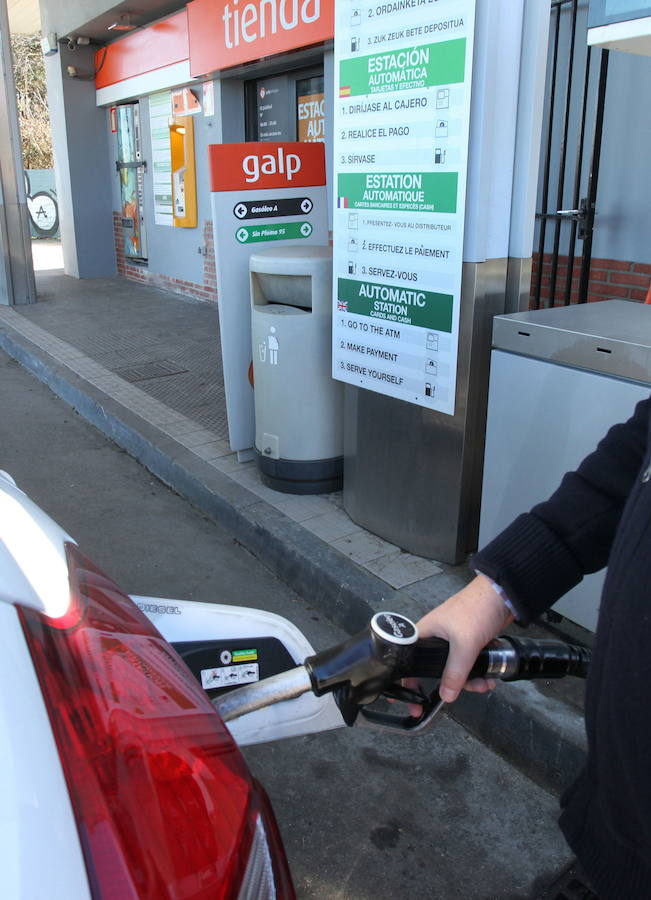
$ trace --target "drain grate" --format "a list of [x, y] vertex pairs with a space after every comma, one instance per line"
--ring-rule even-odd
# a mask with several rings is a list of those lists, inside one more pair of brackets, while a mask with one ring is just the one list
[[174, 375], [187, 373], [188, 369], [179, 364], [167, 359], [143, 362], [137, 365], [127, 367], [115, 370], [115, 374], [130, 383], [134, 383], [167, 377]]

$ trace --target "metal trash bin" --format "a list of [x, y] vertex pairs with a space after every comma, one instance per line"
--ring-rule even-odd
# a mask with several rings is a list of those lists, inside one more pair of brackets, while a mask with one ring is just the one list
[[332, 252], [330, 247], [310, 246], [292, 246], [251, 254], [250, 261], [253, 369], [255, 390], [255, 446], [257, 463], [264, 483], [275, 490], [296, 494], [323, 493], [341, 489], [343, 476], [343, 385], [331, 378], [332, 290]]

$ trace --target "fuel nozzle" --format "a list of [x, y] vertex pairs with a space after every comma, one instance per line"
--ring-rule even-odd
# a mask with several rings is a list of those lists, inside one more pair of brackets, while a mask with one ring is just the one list
[[311, 680], [313, 691], [317, 696], [334, 690], [338, 705], [347, 724], [352, 724], [360, 707], [372, 703], [395, 678], [396, 673], [403, 670], [413, 651], [413, 645], [418, 641], [418, 634], [415, 624], [403, 615], [390, 612], [381, 612], [374, 616], [369, 626], [341, 644], [307, 658], [304, 663]]

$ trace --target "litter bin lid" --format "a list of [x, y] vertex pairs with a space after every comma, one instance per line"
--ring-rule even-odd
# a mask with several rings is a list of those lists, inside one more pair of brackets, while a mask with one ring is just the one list
[[264, 250], [250, 254], [249, 271], [272, 274], [311, 275], [317, 274], [323, 269], [331, 269], [332, 263], [332, 248], [328, 246], [310, 245], [296, 245], [274, 249]]
[[651, 384], [651, 307], [637, 302], [621, 300], [608, 300], [600, 302], [538, 310], [495, 317], [493, 325], [493, 348], [499, 349], [554, 362]]
[[311, 313], [311, 310], [300, 307], [274, 303], [258, 306], [254, 306], [255, 315], [283, 316], [296, 315], [307, 315]]

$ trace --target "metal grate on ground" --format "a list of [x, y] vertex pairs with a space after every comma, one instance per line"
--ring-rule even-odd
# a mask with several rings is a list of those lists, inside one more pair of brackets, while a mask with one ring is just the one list
[[173, 361], [182, 371], [173, 375], [141, 382], [139, 386], [153, 397], [198, 423], [202, 427], [215, 432], [218, 437], [225, 440], [228, 438], [228, 428], [221, 356], [218, 343], [212, 339], [208, 348], [206, 341], [189, 346], [177, 346], [173, 356]]
[[136, 383], [158, 378], [166, 377], [186, 373], [187, 369], [182, 368], [171, 360], [155, 360], [139, 365], [115, 370], [116, 374], [130, 383]]

